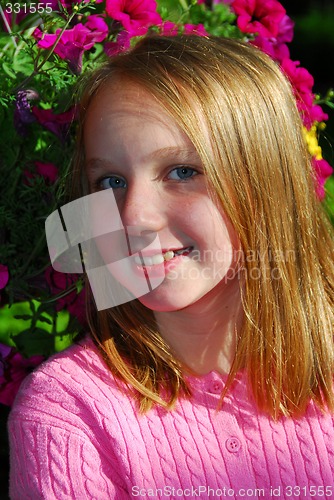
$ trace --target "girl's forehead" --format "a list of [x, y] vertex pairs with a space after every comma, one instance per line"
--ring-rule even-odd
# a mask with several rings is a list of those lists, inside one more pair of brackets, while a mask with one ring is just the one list
[[117, 110], [121, 108], [127, 110], [140, 111], [149, 107], [162, 107], [161, 103], [153, 94], [137, 83], [122, 79], [117, 79], [114, 81], [107, 82], [97, 93], [93, 98], [90, 104], [89, 109], [96, 106], [101, 107], [111, 108]]

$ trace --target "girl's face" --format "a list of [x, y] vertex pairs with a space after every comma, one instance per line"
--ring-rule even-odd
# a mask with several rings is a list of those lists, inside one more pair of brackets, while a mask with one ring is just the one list
[[182, 309], [195, 303], [207, 294], [219, 294], [235, 279], [236, 253], [239, 247], [238, 239], [229, 221], [209, 196], [201, 161], [192, 143], [171, 117], [148, 92], [133, 83], [119, 82], [103, 89], [93, 100], [88, 110], [84, 133], [86, 164], [86, 171], [91, 192], [95, 192], [112, 189], [124, 227], [140, 228], [140, 234], [157, 233], [163, 254], [143, 253], [143, 260], [133, 265], [133, 276], [127, 285], [146, 269], [151, 275], [164, 277], [159, 286], [138, 299], [147, 307], [156, 311], [173, 311]]

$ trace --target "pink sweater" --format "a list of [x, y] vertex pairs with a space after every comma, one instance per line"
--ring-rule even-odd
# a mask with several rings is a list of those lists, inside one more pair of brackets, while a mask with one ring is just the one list
[[98, 500], [140, 498], [268, 498], [334, 498], [334, 440], [333, 419], [329, 414], [323, 415], [311, 404], [304, 418], [298, 420], [286, 419], [276, 422], [258, 413], [247, 393], [244, 378], [240, 376], [233, 392], [227, 399], [221, 410], [216, 409], [225, 378], [214, 372], [202, 377], [189, 378], [194, 392], [192, 401], [180, 400], [171, 413], [157, 407], [144, 415], [138, 415], [133, 401], [116, 383], [112, 375], [106, 368], [92, 342], [88, 341], [80, 346], [73, 346], [44, 364], [26, 380], [17, 398], [9, 420], [9, 433], [11, 445], [11, 471], [10, 490], [12, 499], [58, 499]]

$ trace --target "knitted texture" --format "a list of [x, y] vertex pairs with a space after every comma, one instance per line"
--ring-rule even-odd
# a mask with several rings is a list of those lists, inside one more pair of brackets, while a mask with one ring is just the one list
[[9, 419], [9, 435], [11, 447], [11, 465], [10, 492], [12, 499], [37, 499], [120, 500], [134, 497], [145, 498], [197, 497], [202, 498], [305, 498], [334, 497], [334, 432], [332, 415], [322, 413], [311, 403], [304, 418], [296, 419], [283, 418], [277, 422], [258, 412], [248, 392], [244, 375], [240, 375], [222, 407], [217, 412], [217, 404], [226, 379], [215, 372], [199, 377], [188, 377], [194, 394], [190, 400], [180, 399], [172, 412], [157, 407], [143, 415], [138, 414], [136, 403], [106, 367], [92, 342], [88, 340], [79, 345], [75, 345], [47, 361], [25, 380], [17, 397]]

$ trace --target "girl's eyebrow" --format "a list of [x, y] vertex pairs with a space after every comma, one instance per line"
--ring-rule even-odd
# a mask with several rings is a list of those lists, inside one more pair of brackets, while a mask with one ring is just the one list
[[[161, 160], [166, 159], [177, 156], [177, 161], [188, 162], [196, 162], [200, 161], [200, 157], [195, 148], [188, 148], [176, 147], [172, 146], [158, 149], [153, 151], [148, 157], [149, 159], [154, 160]], [[103, 169], [108, 169], [112, 170], [116, 168], [112, 161], [104, 159], [97, 158], [93, 158], [86, 162], [86, 166], [87, 170], [92, 171]]]
[[171, 156], [177, 155], [184, 161], [197, 161], [200, 159], [199, 155], [194, 147], [185, 148], [183, 147], [165, 147], [167, 148], [162, 148], [152, 152], [150, 156], [151, 159], [165, 159]]
[[97, 158], [93, 158], [89, 160], [85, 163], [85, 168], [91, 172], [93, 172], [96, 170], [103, 169], [107, 169], [105, 168], [111, 169], [111, 170], [115, 168], [113, 164], [110, 160], [101, 159]]

